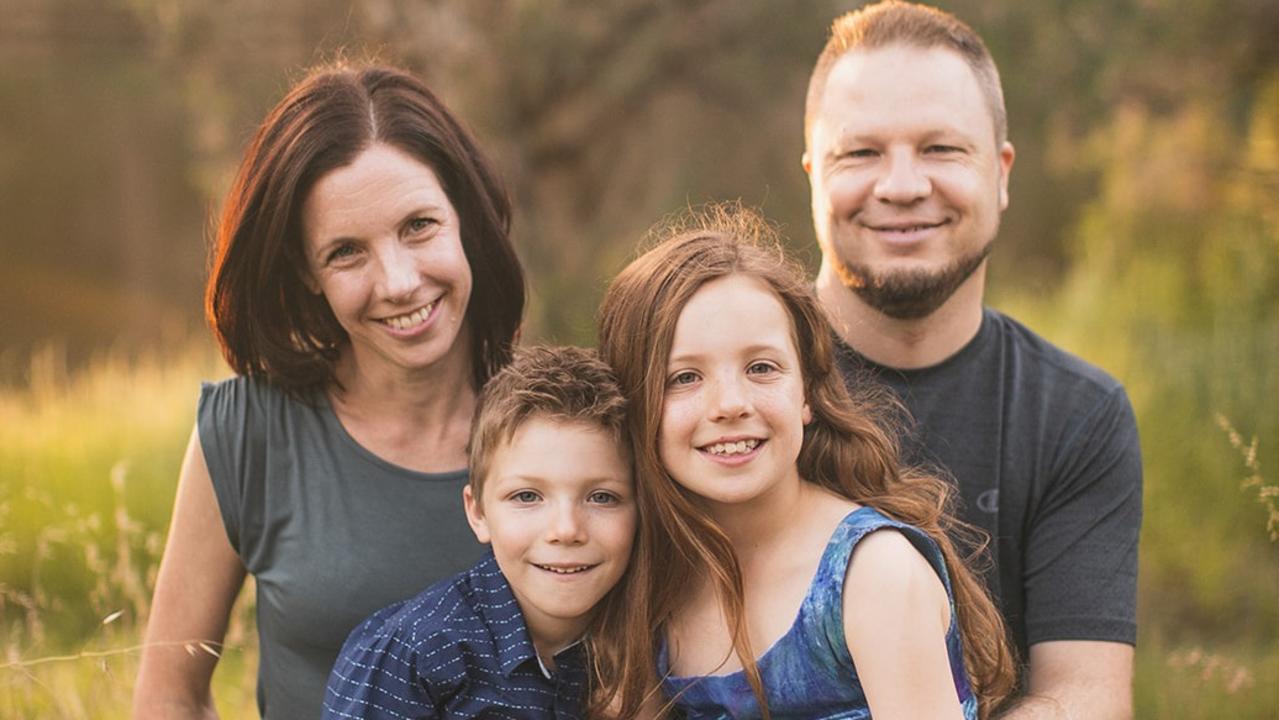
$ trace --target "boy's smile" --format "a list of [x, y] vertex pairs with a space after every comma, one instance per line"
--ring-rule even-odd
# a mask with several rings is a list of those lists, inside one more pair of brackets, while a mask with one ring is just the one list
[[545, 659], [582, 636], [597, 604], [620, 579], [628, 563], [637, 520], [630, 466], [619, 440], [592, 424], [534, 416], [518, 427], [510, 441], [497, 450], [478, 502], [467, 486], [464, 497], [468, 518], [479, 540], [491, 544], [498, 563], [520, 606], [539, 654]]

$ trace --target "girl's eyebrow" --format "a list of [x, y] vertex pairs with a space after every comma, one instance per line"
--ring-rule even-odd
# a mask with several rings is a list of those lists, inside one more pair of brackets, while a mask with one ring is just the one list
[[[783, 352], [783, 348], [771, 343], [757, 343], [743, 347], [736, 351], [737, 354], [743, 356], [749, 356], [761, 353], [778, 353]], [[684, 363], [704, 359], [711, 352], [692, 352], [679, 355], [672, 355], [667, 364], [673, 364]]]

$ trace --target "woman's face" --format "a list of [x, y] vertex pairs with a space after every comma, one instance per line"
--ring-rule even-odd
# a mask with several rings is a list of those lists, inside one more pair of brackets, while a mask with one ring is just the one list
[[800, 360], [795, 347], [790, 316], [769, 286], [753, 276], [737, 274], [708, 281], [691, 296], [677, 319], [667, 368], [658, 447], [661, 462], [677, 483], [715, 505], [738, 505], [762, 502], [799, 485], [797, 463], [803, 440], [803, 428], [812, 418], [805, 396]]
[[324, 297], [349, 338], [357, 369], [413, 372], [432, 367], [457, 367], [469, 372], [470, 350], [465, 318], [472, 285], [472, 276], [461, 242], [458, 215], [432, 169], [406, 153], [385, 144], [373, 144], [348, 165], [327, 173], [314, 186], [303, 205], [302, 222], [308, 288]]

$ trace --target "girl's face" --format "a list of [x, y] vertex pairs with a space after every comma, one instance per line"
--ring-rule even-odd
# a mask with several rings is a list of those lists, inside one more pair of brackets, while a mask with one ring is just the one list
[[737, 505], [764, 501], [800, 481], [796, 465], [803, 439], [803, 428], [811, 419], [789, 315], [770, 287], [753, 276], [736, 274], [709, 281], [692, 295], [677, 319], [665, 380], [666, 385], [658, 443], [659, 458], [676, 482], [713, 504]]
[[305, 201], [302, 215], [308, 286], [323, 295], [349, 338], [358, 368], [383, 367], [410, 371], [445, 364], [469, 368], [469, 349], [463, 325], [473, 280], [461, 243], [458, 215], [432, 169], [398, 149], [375, 143], [348, 165], [329, 172], [317, 182]]

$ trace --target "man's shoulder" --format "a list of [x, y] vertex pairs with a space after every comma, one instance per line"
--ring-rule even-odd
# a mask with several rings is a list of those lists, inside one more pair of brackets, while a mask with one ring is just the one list
[[1103, 369], [1057, 346], [1015, 319], [994, 309], [986, 308], [986, 320], [995, 341], [1007, 356], [1007, 362], [1027, 380], [1056, 387], [1062, 392], [1073, 393], [1081, 392], [1098, 396], [1108, 396], [1122, 391], [1122, 384]]

